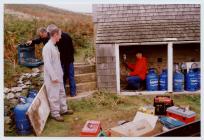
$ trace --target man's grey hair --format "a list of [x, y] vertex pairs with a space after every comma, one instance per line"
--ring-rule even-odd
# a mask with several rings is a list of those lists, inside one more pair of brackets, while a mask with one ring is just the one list
[[37, 34], [39, 35], [41, 33], [47, 32], [46, 28], [42, 27], [41, 27], [37, 29]]
[[59, 29], [55, 24], [52, 24], [48, 25], [46, 30], [47, 30], [48, 33], [51, 33], [53, 30], [58, 29]]

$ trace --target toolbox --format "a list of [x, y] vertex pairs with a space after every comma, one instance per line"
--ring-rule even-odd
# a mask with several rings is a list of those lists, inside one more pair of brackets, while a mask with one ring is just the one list
[[174, 118], [170, 117], [163, 116], [159, 118], [160, 121], [166, 128], [170, 129], [184, 125], [185, 125], [185, 123]]
[[187, 110], [184, 108], [173, 106], [168, 108], [167, 109], [167, 116], [174, 118], [183, 122], [187, 124], [192, 122], [196, 120], [195, 119], [196, 113], [192, 111], [188, 110]]
[[170, 96], [156, 96], [154, 99], [155, 114], [156, 115], [166, 115], [166, 109], [169, 107], [173, 106], [173, 103], [174, 105], [172, 98], [171, 100]]
[[102, 129], [101, 128], [101, 122], [100, 121], [88, 120], [84, 126], [81, 132], [80, 131], [80, 136], [85, 137], [97, 137], [100, 133]]

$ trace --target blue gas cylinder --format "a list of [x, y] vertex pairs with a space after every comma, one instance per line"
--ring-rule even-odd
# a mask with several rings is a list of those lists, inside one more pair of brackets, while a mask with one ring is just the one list
[[37, 90], [31, 89], [33, 90], [29, 90], [28, 94], [27, 99], [26, 99], [28, 103], [32, 103], [32, 102], [37, 95], [38, 91], [37, 93]]
[[158, 89], [158, 75], [156, 73], [154, 68], [150, 68], [146, 78], [146, 86], [148, 91], [157, 91]]
[[167, 69], [163, 69], [163, 70], [159, 78], [159, 88], [162, 92], [163, 91], [167, 90], [168, 84], [167, 71]]
[[173, 91], [178, 92], [180, 92], [184, 90], [184, 75], [180, 72], [177, 70], [178, 71], [174, 72], [173, 79]]
[[200, 90], [200, 68], [197, 68], [197, 73], [196, 71], [198, 82], [198, 90]]
[[35, 98], [38, 92], [38, 91], [34, 89], [30, 89], [32, 90], [29, 90], [28, 95], [28, 97]]
[[21, 135], [26, 135], [31, 133], [32, 131], [32, 129], [28, 118], [26, 114], [27, 111], [30, 106], [30, 103], [27, 103], [25, 98], [24, 97], [20, 97], [20, 102], [19, 104], [15, 106], [14, 111], [15, 121], [16, 125], [17, 133]]
[[189, 69], [189, 71], [186, 76], [186, 90], [189, 91], [194, 91], [198, 90], [198, 84], [199, 84], [198, 80], [199, 80], [197, 76], [197, 73], [192, 70], [194, 69]]
[[197, 81], [198, 82], [197, 85], [197, 90], [200, 90], [200, 68], [194, 68], [193, 70], [196, 75]]

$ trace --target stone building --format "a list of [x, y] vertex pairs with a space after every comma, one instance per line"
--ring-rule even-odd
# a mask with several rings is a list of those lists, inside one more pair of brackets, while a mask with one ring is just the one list
[[194, 4], [181, 4], [159, 5], [149, 5], [127, 4], [95, 4], [93, 7], [93, 18], [95, 33], [96, 57], [97, 85], [100, 90], [108, 90], [114, 92], [121, 93], [122, 89], [122, 85], [125, 81], [125, 69], [121, 62], [124, 53], [125, 55], [126, 53], [128, 61], [134, 62], [135, 58], [135, 53], [138, 49], [142, 49], [143, 52], [148, 61], [148, 68], [153, 67], [157, 69], [159, 74], [163, 68], [168, 68], [168, 92], [172, 92], [173, 66], [174, 63], [188, 62], [193, 61], [200, 62], [200, 5]]

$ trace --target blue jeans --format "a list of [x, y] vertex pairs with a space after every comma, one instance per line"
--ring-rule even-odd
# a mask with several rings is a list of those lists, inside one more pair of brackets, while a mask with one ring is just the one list
[[[70, 91], [70, 96], [76, 96], [76, 85], [74, 77], [74, 67], [73, 63], [67, 63], [69, 64], [62, 65], [62, 67], [64, 74], [63, 81], [64, 79], [64, 88], [66, 85], [66, 80], [69, 79]], [[65, 90], [66, 92], [66, 87]]]
[[129, 86], [134, 89], [139, 89], [141, 80], [138, 76], [128, 76], [126, 79], [128, 83], [128, 87]]

